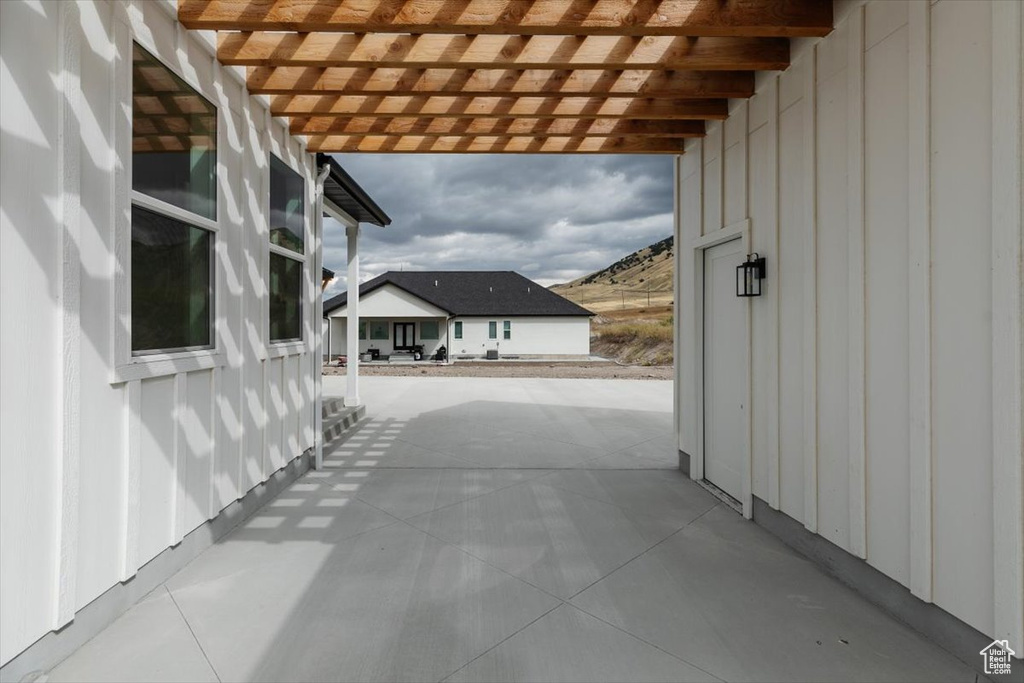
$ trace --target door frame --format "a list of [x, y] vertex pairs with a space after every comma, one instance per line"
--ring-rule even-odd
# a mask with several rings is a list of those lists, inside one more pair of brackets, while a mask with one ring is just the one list
[[[416, 344], [416, 322], [399, 322], [397, 321], [393, 323], [393, 349], [396, 351], [411, 351]], [[399, 326], [403, 326], [405, 329], [412, 328], [412, 344], [405, 346], [398, 346], [397, 342], [399, 338], [398, 331]], [[409, 341], [408, 336], [403, 334], [403, 341]]]
[[[690, 464], [690, 477], [699, 482], [704, 482], [705, 458], [704, 435], [704, 308], [705, 294], [704, 265], [705, 250], [737, 239], [741, 239], [744, 253], [751, 252], [750, 219], [745, 219], [691, 240], [690, 247], [693, 251], [693, 289], [694, 321], [693, 336], [695, 369], [692, 389], [695, 400], [697, 430], [694, 456]], [[750, 299], [744, 299], [745, 312], [744, 317], [745, 352], [743, 356], [745, 386], [743, 393], [746, 397], [743, 413], [743, 456], [742, 493], [740, 501], [743, 517], [752, 518], [752, 412], [751, 353], [752, 349]]]

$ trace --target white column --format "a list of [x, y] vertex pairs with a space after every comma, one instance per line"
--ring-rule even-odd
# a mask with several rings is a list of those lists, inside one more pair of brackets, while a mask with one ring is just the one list
[[358, 379], [359, 349], [359, 336], [358, 332], [359, 318], [359, 272], [358, 241], [359, 229], [358, 225], [346, 227], [348, 263], [347, 276], [347, 333], [346, 337], [347, 351], [347, 386], [345, 398], [345, 406], [359, 406]]

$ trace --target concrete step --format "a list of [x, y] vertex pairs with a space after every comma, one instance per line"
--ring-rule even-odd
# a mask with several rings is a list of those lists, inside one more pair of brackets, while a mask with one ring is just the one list
[[343, 441], [343, 435], [352, 430], [355, 426], [366, 414], [365, 406], [345, 407], [340, 399], [324, 400], [322, 428], [323, 432], [323, 442], [325, 448], [335, 441]]

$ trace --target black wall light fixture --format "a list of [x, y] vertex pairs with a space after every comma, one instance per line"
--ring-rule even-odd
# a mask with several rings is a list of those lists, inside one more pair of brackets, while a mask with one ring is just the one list
[[766, 273], [765, 258], [754, 253], [747, 255], [747, 260], [737, 267], [736, 282], [736, 296], [741, 297], [751, 297], [760, 296], [762, 292], [761, 282], [765, 277]]

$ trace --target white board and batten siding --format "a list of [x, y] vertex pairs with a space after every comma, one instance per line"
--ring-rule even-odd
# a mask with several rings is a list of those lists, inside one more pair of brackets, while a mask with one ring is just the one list
[[748, 431], [751, 493], [985, 634], [1008, 639], [1013, 650], [1024, 651], [1024, 532], [1022, 528], [1022, 226], [1022, 43], [1024, 4], [938, 1], [837, 3], [836, 30], [824, 39], [794, 41], [792, 67], [780, 74], [761, 74], [751, 100], [733, 103], [728, 121], [710, 124], [706, 138], [689, 142], [677, 166], [677, 242], [680, 273], [678, 395], [680, 450], [696, 454], [701, 433], [698, 385], [703, 370], [694, 334], [702, 307], [700, 286], [689, 274], [719, 229], [746, 233], [750, 248], [768, 259], [764, 295], [749, 301], [750, 409], [741, 428]]
[[[312, 353], [312, 310], [318, 278], [313, 276], [313, 160], [244, 88], [244, 72], [218, 66], [212, 36], [183, 30], [175, 21], [175, 2], [60, 2], [0, 2], [3, 60], [2, 249], [0, 253], [0, 315], [4, 321], [0, 357], [0, 665], [50, 631], [66, 625], [78, 611], [234, 501], [313, 445], [314, 373], [320, 368]], [[127, 306], [131, 181], [131, 46], [134, 39], [218, 107], [218, 213], [215, 242], [215, 352], [156, 363], [132, 363], [128, 353]], [[267, 345], [268, 192], [270, 152], [276, 154], [307, 180], [304, 342], [283, 346]]]

